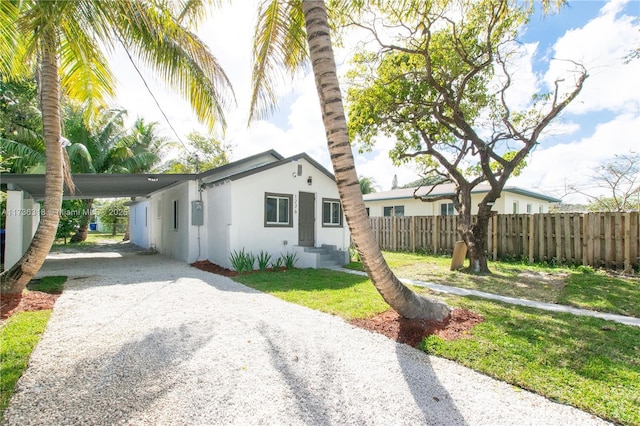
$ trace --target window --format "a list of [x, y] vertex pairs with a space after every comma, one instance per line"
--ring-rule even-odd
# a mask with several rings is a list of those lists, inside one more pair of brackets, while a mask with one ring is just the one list
[[265, 193], [265, 227], [292, 227], [292, 195], [283, 194]]
[[179, 207], [178, 200], [174, 200], [173, 203], [173, 230], [178, 230], [179, 211]]
[[394, 216], [399, 217], [403, 217], [404, 215], [404, 206], [389, 206], [383, 208], [383, 215], [386, 217]]
[[526, 212], [529, 214], [533, 213], [532, 212], [532, 204], [527, 204], [526, 208]]
[[539, 205], [538, 211], [539, 213], [543, 213], [543, 206], [541, 205]]
[[444, 203], [440, 205], [441, 210], [440, 215], [443, 216], [450, 216], [454, 215], [454, 204], [452, 203]]
[[370, 216], [370, 208], [368, 207], [365, 208], [367, 216]]
[[519, 209], [518, 202], [513, 202], [513, 214], [517, 214], [519, 213]]
[[340, 201], [336, 199], [323, 199], [323, 227], [338, 227], [342, 226], [342, 212], [341, 208]]

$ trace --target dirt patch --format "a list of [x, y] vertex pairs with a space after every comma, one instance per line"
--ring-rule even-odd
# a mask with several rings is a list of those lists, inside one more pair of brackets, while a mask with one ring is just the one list
[[446, 340], [454, 340], [469, 337], [470, 331], [476, 324], [480, 323], [485, 319], [480, 315], [463, 308], [455, 308], [452, 312], [449, 320], [443, 322], [420, 320], [410, 320], [402, 318], [393, 310], [386, 311], [371, 318], [365, 319], [359, 319], [350, 321], [351, 324], [368, 330], [382, 334], [401, 343], [405, 343], [413, 347], [417, 346], [424, 338], [434, 334]]
[[206, 260], [202, 261], [198, 261], [190, 264], [191, 266], [199, 269], [204, 271], [228, 277], [233, 277], [238, 275], [236, 271], [233, 271], [212, 263]]
[[0, 305], [0, 320], [4, 320], [16, 313], [24, 311], [36, 311], [49, 309], [53, 309], [55, 302], [59, 296], [59, 294], [50, 294], [37, 291], [29, 291], [19, 295], [3, 295]]

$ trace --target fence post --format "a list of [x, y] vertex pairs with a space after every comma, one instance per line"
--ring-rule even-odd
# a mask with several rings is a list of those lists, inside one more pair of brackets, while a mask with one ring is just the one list
[[394, 216], [392, 216], [392, 243], [393, 251], [397, 251], [397, 239], [398, 241], [397, 234], [397, 218], [394, 214]]
[[439, 244], [439, 218], [443, 216], [433, 216], [433, 248], [434, 254], [438, 254]]
[[492, 245], [492, 257], [493, 261], [497, 261], [498, 257], [498, 216], [497, 214], [493, 214], [492, 219], [492, 240], [493, 244]]
[[534, 225], [534, 215], [528, 215], [527, 219], [528, 221], [528, 247], [527, 245], [528, 251], [528, 262], [533, 264], [534, 260], [534, 234], [535, 230]]
[[411, 237], [411, 242], [412, 252], [416, 252], [416, 218], [415, 216], [411, 216], [411, 231], [410, 235]]
[[631, 213], [625, 213], [623, 217], [624, 219], [624, 231], [623, 235], [624, 241], [624, 272], [629, 274], [632, 270], [631, 247]]

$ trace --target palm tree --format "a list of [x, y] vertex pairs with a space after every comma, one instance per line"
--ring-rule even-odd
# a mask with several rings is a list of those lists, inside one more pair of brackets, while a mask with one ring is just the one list
[[320, 102], [329, 151], [342, 205], [352, 237], [364, 266], [375, 287], [389, 305], [403, 317], [442, 320], [449, 316], [451, 310], [445, 303], [420, 296], [402, 284], [389, 268], [371, 231], [356, 171], [346, 123], [346, 118], [337, 76], [337, 70], [331, 42], [327, 13], [324, 1], [309, 1], [281, 2], [274, 0], [262, 4], [254, 44], [253, 96], [251, 117], [270, 108], [276, 100], [271, 84], [273, 73], [282, 62], [290, 70], [294, 70], [302, 64], [306, 52], [303, 38], [306, 32], [309, 56], [312, 66]]
[[359, 178], [359, 183], [361, 192], [363, 195], [372, 193], [376, 192], [376, 186], [377, 186], [374, 178], [364, 176]]
[[70, 98], [83, 101], [92, 106], [104, 105], [106, 97], [112, 95], [113, 79], [102, 50], [111, 51], [119, 44], [159, 73], [169, 84], [188, 99], [198, 118], [213, 128], [218, 121], [224, 124], [223, 107], [227, 98], [222, 91], [230, 89], [230, 82], [208, 49], [188, 27], [198, 22], [203, 16], [206, 2], [184, 2], [133, 0], [104, 1], [82, 0], [28, 0], [18, 2], [0, 1], [0, 72], [4, 80], [29, 75], [33, 66], [37, 66], [43, 124], [43, 138], [45, 143], [46, 165], [45, 197], [42, 206], [43, 214], [34, 238], [22, 258], [12, 267], [0, 275], [0, 294], [19, 295], [41, 266], [55, 238], [63, 193], [63, 156], [61, 147], [60, 102], [62, 91]]

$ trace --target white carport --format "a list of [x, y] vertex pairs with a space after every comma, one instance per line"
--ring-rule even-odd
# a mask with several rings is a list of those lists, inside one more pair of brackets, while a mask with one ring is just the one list
[[[7, 193], [6, 218], [4, 262], [4, 269], [8, 269], [17, 262], [28, 247], [36, 231], [40, 219], [41, 209], [39, 201], [44, 199], [44, 192], [46, 176], [41, 174], [1, 174], [0, 179], [0, 188]], [[196, 180], [196, 175], [192, 174], [76, 174], [72, 176], [75, 188], [72, 194], [65, 186], [64, 199], [85, 199], [147, 197], [154, 192], [182, 182]]]

